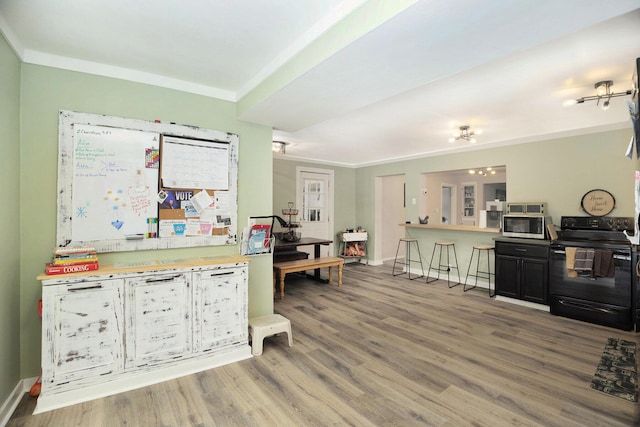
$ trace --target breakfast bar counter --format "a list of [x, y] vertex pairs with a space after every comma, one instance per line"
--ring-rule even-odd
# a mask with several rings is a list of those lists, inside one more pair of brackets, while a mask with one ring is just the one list
[[432, 229], [442, 230], [459, 231], [484, 232], [482, 233], [500, 233], [501, 230], [498, 228], [483, 228], [475, 226], [463, 225], [432, 224], [403, 223], [398, 225], [409, 228]]

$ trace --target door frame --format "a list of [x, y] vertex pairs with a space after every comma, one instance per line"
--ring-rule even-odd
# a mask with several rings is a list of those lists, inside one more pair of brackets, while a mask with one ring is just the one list
[[457, 207], [457, 184], [451, 184], [443, 182], [442, 181], [441, 186], [440, 197], [441, 195], [440, 217], [437, 223], [442, 225], [442, 214], [444, 213], [442, 207], [444, 201], [442, 198], [442, 190], [445, 188], [451, 188], [450, 201], [450, 212], [449, 225], [457, 225], [458, 222], [457, 219], [458, 212]]
[[[300, 209], [302, 209], [302, 194], [303, 184], [302, 173], [313, 173], [327, 175], [329, 183], [328, 194], [329, 203], [327, 225], [327, 239], [335, 240], [336, 236], [334, 234], [334, 204], [335, 200], [334, 187], [334, 170], [330, 169], [317, 168], [301, 166], [296, 166], [296, 206]], [[334, 243], [328, 245], [328, 252], [329, 256], [333, 256], [334, 252]], [[302, 248], [299, 250], [303, 250], [306, 248]], [[326, 237], [324, 236], [316, 236], [319, 237]]]

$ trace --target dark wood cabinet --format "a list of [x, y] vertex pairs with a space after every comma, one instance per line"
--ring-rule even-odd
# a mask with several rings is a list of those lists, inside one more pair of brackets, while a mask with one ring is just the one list
[[496, 241], [495, 250], [496, 294], [502, 296], [524, 300], [540, 304], [548, 304], [548, 276], [549, 247], [547, 243], [539, 244], [515, 242]]

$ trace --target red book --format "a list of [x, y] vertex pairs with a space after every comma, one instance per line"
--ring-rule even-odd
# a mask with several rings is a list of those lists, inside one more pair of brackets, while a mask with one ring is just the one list
[[78, 264], [62, 265], [54, 265], [48, 262], [45, 266], [45, 272], [47, 275], [66, 274], [97, 270], [98, 270], [99, 266], [98, 262], [89, 262], [87, 263]]

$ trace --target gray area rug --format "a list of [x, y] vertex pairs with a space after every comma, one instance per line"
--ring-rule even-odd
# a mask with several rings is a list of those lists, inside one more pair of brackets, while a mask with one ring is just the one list
[[638, 402], [638, 376], [636, 360], [636, 344], [633, 342], [615, 338], [609, 338], [591, 383], [591, 388], [632, 402]]

